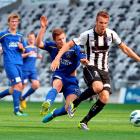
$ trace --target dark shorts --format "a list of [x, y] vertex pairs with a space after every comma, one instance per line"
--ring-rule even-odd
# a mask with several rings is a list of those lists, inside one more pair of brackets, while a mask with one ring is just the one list
[[61, 80], [63, 84], [63, 88], [62, 91], [65, 98], [65, 100], [67, 96], [71, 94], [75, 94], [76, 96], [80, 96], [81, 92], [79, 86], [77, 78], [74, 76], [67, 75], [67, 76], [61, 73], [57, 72], [56, 71], [53, 75], [52, 79], [54, 80], [55, 79], [60, 79]]
[[88, 87], [92, 87], [91, 86], [94, 81], [100, 81], [102, 82], [104, 86], [104, 90], [106, 90], [110, 92], [111, 94], [111, 89], [110, 82], [109, 73], [105, 71], [99, 69], [93, 66], [89, 66], [91, 65], [84, 67], [83, 70], [84, 79]]

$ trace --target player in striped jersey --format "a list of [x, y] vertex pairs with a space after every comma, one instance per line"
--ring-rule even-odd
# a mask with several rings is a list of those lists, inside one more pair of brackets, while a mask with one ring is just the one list
[[112, 30], [108, 28], [109, 18], [109, 14], [105, 11], [99, 11], [96, 17], [96, 22], [94, 28], [84, 32], [84, 33], [80, 34], [80, 38], [75, 38], [67, 43], [62, 48], [59, 52], [55, 59], [52, 63], [51, 68], [53, 71], [56, 70], [59, 65], [61, 56], [62, 56], [64, 52], [65, 52], [75, 44], [80, 45], [82, 46], [80, 47], [84, 47], [85, 52], [87, 55], [87, 59], [89, 62], [85, 65], [83, 69], [84, 77], [86, 83], [88, 87], [87, 92], [83, 92], [80, 97], [73, 102], [74, 105], [68, 106], [71, 108], [70, 109], [69, 113], [73, 115], [73, 111], [72, 109], [77, 106], [82, 101], [86, 99], [94, 94], [98, 94], [99, 95], [99, 99], [97, 101], [91, 108], [87, 115], [80, 121], [79, 127], [83, 129], [88, 130], [89, 129], [87, 125], [90, 119], [99, 113], [107, 103], [109, 99], [111, 92], [110, 82], [108, 70], [108, 56], [109, 48], [113, 43], [117, 44], [122, 51], [127, 55], [137, 61], [140, 61], [140, 57], [130, 48], [122, 42], [120, 38], [115, 31]]

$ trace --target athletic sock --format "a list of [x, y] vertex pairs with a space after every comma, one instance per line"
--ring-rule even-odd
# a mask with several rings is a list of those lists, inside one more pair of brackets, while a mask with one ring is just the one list
[[8, 95], [12, 95], [9, 93], [9, 89], [7, 89], [3, 91], [0, 93], [0, 99]]
[[13, 97], [14, 111], [14, 112], [18, 112], [19, 110], [20, 101], [21, 91], [15, 90], [14, 90], [12, 95]]
[[46, 97], [45, 101], [49, 101], [51, 105], [53, 104], [55, 99], [57, 95], [57, 90], [54, 88], [52, 88], [48, 93]]
[[65, 106], [62, 107], [58, 109], [54, 110], [53, 114], [53, 118], [54, 117], [65, 115], [67, 114], [67, 111], [65, 110]]
[[83, 123], [82, 122], [87, 124], [90, 119], [98, 114], [103, 108], [106, 104], [105, 104], [99, 100], [97, 100], [97, 102], [93, 105], [88, 113], [83, 119], [83, 120], [79, 122]]
[[74, 107], [75, 108], [76, 107], [83, 101], [96, 94], [93, 90], [92, 88], [88, 88], [83, 92], [82, 93], [77, 99], [73, 101]]
[[21, 99], [24, 100], [29, 96], [34, 93], [36, 89], [34, 89], [31, 87], [22, 97]]

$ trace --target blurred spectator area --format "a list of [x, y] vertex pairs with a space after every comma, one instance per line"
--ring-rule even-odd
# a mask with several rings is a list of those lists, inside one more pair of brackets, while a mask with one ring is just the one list
[[[34, 31], [36, 34], [39, 32], [40, 24], [39, 20], [42, 14], [48, 17], [49, 23], [44, 39], [52, 40], [51, 33], [53, 28], [58, 27], [62, 27], [66, 31], [68, 40], [72, 39], [73, 37], [77, 37], [80, 33], [93, 27], [96, 15], [98, 11], [104, 9], [108, 11], [111, 17], [109, 27], [117, 32], [121, 38], [123, 42], [124, 42], [137, 53], [140, 55], [140, 46], [139, 48], [140, 40], [140, 0], [95, 0], [87, 1], [81, 0], [75, 4], [71, 4], [66, 2], [56, 2], [52, 1], [44, 3], [30, 4], [24, 2], [19, 5], [13, 10], [0, 14], [0, 30], [7, 27], [7, 15], [11, 12], [16, 12], [20, 14], [21, 18], [20, 31], [26, 36], [30, 31]], [[124, 54], [121, 51], [117, 46], [112, 46], [110, 49], [110, 57], [109, 61], [110, 69], [110, 74], [112, 81], [112, 85], [114, 90], [118, 90], [122, 86], [126, 86], [129, 82], [131, 86], [135, 86], [136, 84], [140, 84], [140, 64], [129, 58]], [[37, 66], [42, 87], [43, 86], [50, 86], [50, 60], [48, 55], [44, 50], [39, 52], [44, 56], [43, 61], [37, 60]], [[78, 71], [78, 78], [80, 81], [80, 87], [84, 89], [85, 85], [83, 79], [83, 74], [80, 67]], [[5, 81], [0, 83], [2, 85], [7, 84], [4, 78], [5, 74], [2, 70], [1, 78]]]

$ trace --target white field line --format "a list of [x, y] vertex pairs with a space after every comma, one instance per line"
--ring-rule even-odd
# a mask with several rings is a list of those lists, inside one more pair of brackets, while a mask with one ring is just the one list
[[[112, 119], [114, 120], [90, 120], [90, 122], [100, 122], [113, 123], [126, 123], [127, 122], [128, 124], [129, 120], [130, 119], [126, 120], [128, 119], [124, 120], [119, 120], [121, 119], [116, 120]], [[78, 121], [79, 123], [80, 119], [74, 119], [60, 120], [55, 119], [52, 121], [59, 122], [77, 122]]]

